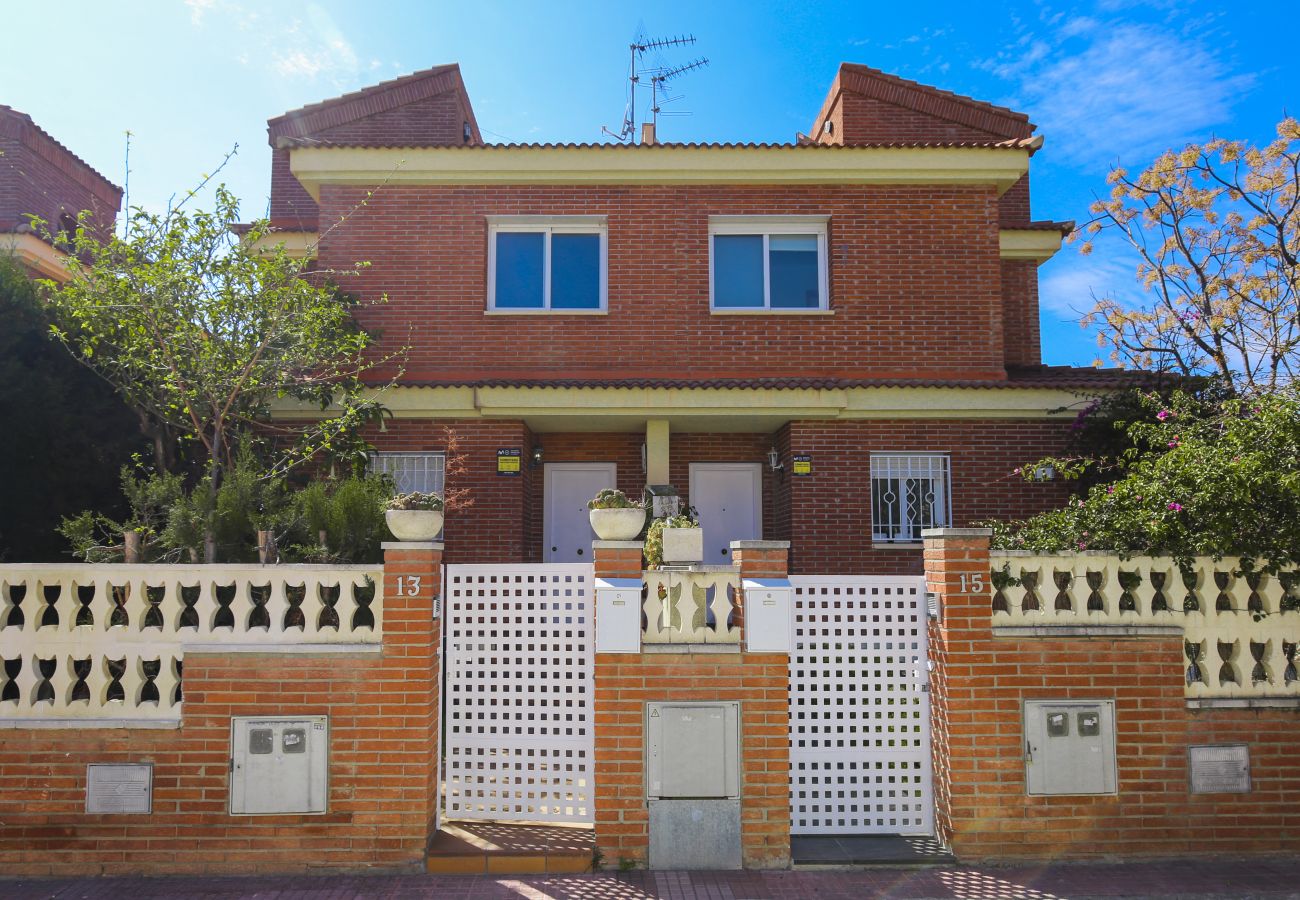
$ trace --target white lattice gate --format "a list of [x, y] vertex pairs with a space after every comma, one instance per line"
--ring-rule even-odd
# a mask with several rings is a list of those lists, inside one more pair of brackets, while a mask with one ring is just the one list
[[794, 576], [795, 640], [790, 662], [791, 813], [793, 834], [929, 834], [933, 832], [927, 655], [927, 602], [923, 577]]
[[444, 719], [444, 816], [449, 819], [589, 823], [593, 822], [592, 789], [593, 569], [590, 564], [542, 564], [534, 565], [448, 565], [443, 620], [445, 655]]

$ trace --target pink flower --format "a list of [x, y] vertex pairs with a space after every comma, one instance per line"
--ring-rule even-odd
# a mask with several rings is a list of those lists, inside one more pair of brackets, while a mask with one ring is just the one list
[[1172, 414], [1168, 410], [1162, 409], [1157, 413], [1156, 418], [1162, 422], [1169, 418]]
[[1183, 511], [1183, 506], [1176, 502], [1168, 502], [1167, 507], [1170, 511], [1179, 512]]
[[1107, 494], [1112, 494], [1114, 493], [1114, 489], [1113, 484], [1109, 486], [1108, 485], [1106, 490]]

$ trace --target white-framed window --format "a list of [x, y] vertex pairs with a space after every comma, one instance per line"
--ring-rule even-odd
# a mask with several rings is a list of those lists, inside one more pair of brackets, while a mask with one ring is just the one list
[[397, 491], [403, 493], [418, 492], [444, 494], [445, 454], [440, 452], [377, 452], [370, 455], [371, 467], [374, 472], [386, 474], [393, 478]]
[[519, 313], [540, 312], [597, 313], [606, 310], [608, 287], [608, 229], [604, 216], [493, 216], [488, 218], [488, 310], [495, 312]]
[[872, 517], [872, 541], [878, 543], [915, 543], [920, 541], [922, 529], [948, 526], [951, 521], [950, 490], [950, 462], [947, 454], [931, 453], [914, 454], [872, 453], [870, 460]]
[[716, 312], [755, 311], [816, 311], [829, 309], [827, 254], [827, 216], [712, 216], [709, 223], [710, 294], [711, 309]]

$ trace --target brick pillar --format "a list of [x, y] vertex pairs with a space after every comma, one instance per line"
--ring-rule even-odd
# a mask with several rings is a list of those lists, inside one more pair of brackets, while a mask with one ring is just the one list
[[[613, 868], [629, 860], [644, 866], [648, 845], [648, 811], [644, 793], [642, 699], [638, 690], [625, 690], [626, 686], [640, 689], [645, 683], [636, 666], [642, 658], [639, 654], [602, 653], [596, 652], [593, 679], [594, 748], [593, 775], [595, 786], [594, 811], [594, 836], [597, 850], [604, 858], [604, 865]], [[594, 541], [593, 560], [596, 579], [641, 579], [643, 568], [643, 544], [638, 541]]]
[[787, 578], [790, 541], [775, 541], [747, 540], [730, 542], [733, 564], [738, 566], [742, 577], [753, 578]]
[[[977, 804], [998, 802], [984, 792], [991, 786], [978, 784], [974, 777], [977, 767], [988, 769], [1008, 764], [1006, 760], [980, 759], [982, 745], [987, 752], [989, 737], [979, 733], [980, 723], [989, 717], [978, 714], [980, 686], [973, 677], [986, 674], [979, 664], [988, 661], [982, 651], [991, 637], [990, 530], [979, 528], [945, 528], [924, 530], [924, 568], [928, 591], [938, 596], [940, 617], [929, 624], [929, 657], [931, 665], [931, 731], [936, 833], [945, 844], [957, 850], [963, 822], [978, 816]], [[1012, 753], [1009, 764], [1019, 765], [1019, 759]]]
[[417, 697], [407, 715], [424, 720], [418, 730], [420, 737], [406, 758], [410, 780], [421, 783], [423, 816], [426, 823], [426, 843], [437, 815], [439, 801], [438, 764], [440, 724], [440, 676], [442, 542], [384, 542], [382, 546], [384, 553], [384, 656], [399, 661], [402, 690], [397, 696]]

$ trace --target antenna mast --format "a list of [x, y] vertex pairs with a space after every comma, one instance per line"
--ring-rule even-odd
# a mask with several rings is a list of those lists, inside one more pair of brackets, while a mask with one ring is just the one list
[[620, 130], [616, 132], [602, 125], [602, 132], [622, 142], [636, 142], [637, 88], [645, 74], [649, 74], [651, 82], [651, 114], [656, 124], [660, 107], [656, 91], [662, 89], [664, 81], [708, 64], [708, 60], [704, 58], [670, 69], [642, 67], [643, 56], [648, 51], [696, 44], [696, 39], [692, 34], [674, 37], [647, 39], [641, 37], [629, 44], [629, 101]]

